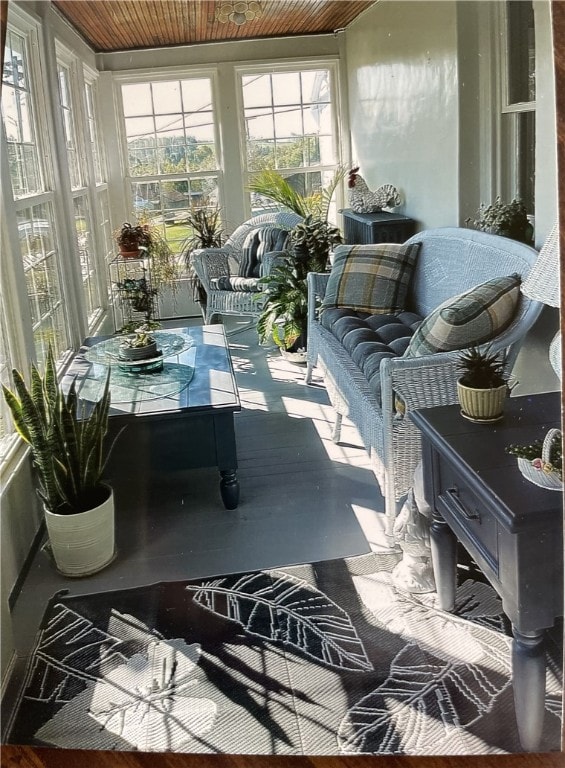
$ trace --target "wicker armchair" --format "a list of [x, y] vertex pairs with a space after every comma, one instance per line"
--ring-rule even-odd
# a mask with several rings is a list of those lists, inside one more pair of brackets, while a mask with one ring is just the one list
[[[205, 322], [208, 324], [214, 321], [221, 315], [245, 315], [256, 318], [260, 315], [263, 303], [261, 299], [263, 293], [239, 290], [223, 290], [216, 287], [217, 279], [238, 275], [244, 242], [249, 234], [255, 230], [268, 226], [290, 230], [303, 219], [291, 211], [266, 213], [256, 216], [239, 226], [221, 248], [208, 248], [194, 251], [191, 257], [194, 270], [206, 292]], [[263, 257], [262, 268], [262, 275], [268, 275], [281, 254], [267, 254]]]
[[[456, 403], [457, 362], [460, 352], [444, 352], [415, 358], [403, 357], [384, 359], [380, 366], [381, 398], [377, 399], [364, 375], [335, 336], [319, 323], [318, 306], [325, 293], [329, 275], [310, 273], [309, 279], [308, 361], [306, 383], [310, 382], [314, 365], [321, 367], [330, 400], [336, 412], [333, 440], [339, 441], [342, 416], [347, 416], [356, 426], [367, 450], [385, 500], [388, 538], [393, 541], [393, 525], [399, 502], [413, 485], [414, 473], [421, 454], [419, 431], [410, 418], [412, 410]], [[424, 317], [445, 300], [491, 278], [516, 272], [525, 278], [537, 258], [537, 253], [533, 248], [509, 239], [468, 229], [446, 228], [421, 232], [406, 242], [421, 243], [408, 308]], [[521, 294], [516, 315], [510, 326], [488, 344], [493, 351], [506, 349], [508, 365], [512, 367], [524, 337], [539, 315], [542, 305]]]

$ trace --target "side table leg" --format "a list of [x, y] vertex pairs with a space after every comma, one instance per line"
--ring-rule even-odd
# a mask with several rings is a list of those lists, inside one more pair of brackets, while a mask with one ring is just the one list
[[237, 474], [235, 470], [220, 470], [221, 479], [220, 482], [220, 492], [224, 505], [229, 511], [237, 508], [239, 501], [240, 484], [237, 478]]
[[521, 745], [526, 752], [537, 752], [540, 742], [544, 717], [545, 701], [545, 659], [544, 632], [519, 633], [513, 626], [512, 661], [512, 672], [516, 718]]
[[434, 511], [430, 528], [430, 545], [434, 575], [440, 608], [446, 611], [453, 611], [455, 604], [457, 556], [457, 539], [441, 515]]

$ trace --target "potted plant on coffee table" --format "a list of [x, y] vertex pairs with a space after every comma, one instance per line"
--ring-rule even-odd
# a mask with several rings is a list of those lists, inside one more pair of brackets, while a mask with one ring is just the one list
[[457, 382], [457, 390], [459, 401], [461, 405], [461, 414], [467, 419], [478, 422], [494, 422], [500, 420], [503, 415], [504, 402], [510, 390], [509, 383], [509, 376], [506, 370], [506, 360], [504, 352], [492, 353], [489, 348], [483, 349], [473, 347], [461, 352], [457, 364], [457, 368], [461, 375]]
[[109, 453], [105, 446], [110, 402], [109, 375], [106, 381], [101, 399], [87, 412], [85, 408], [80, 408], [74, 380], [66, 394], [58, 381], [53, 354], [50, 347], [47, 357], [44, 376], [32, 365], [29, 387], [19, 371], [13, 370], [14, 391], [2, 385], [5, 399], [10, 409], [15, 428], [24, 441], [29, 445], [38, 483], [38, 494], [43, 504], [51, 551], [57, 568], [63, 575], [77, 577], [93, 574], [109, 564], [115, 556], [114, 531], [114, 500], [112, 488], [102, 482], [102, 476]]

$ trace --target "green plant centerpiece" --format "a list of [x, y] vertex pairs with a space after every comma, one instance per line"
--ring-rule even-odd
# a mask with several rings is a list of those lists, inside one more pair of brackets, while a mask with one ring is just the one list
[[143, 360], [153, 358], [157, 355], [157, 340], [151, 333], [149, 327], [141, 326], [135, 330], [134, 335], [124, 337], [119, 346], [119, 358], [124, 361], [137, 360]]
[[265, 296], [262, 311], [256, 327], [262, 344], [271, 338], [282, 351], [298, 355], [294, 360], [304, 362], [307, 339], [307, 308], [308, 302], [307, 273], [324, 271], [327, 267], [330, 249], [343, 241], [338, 228], [328, 222], [329, 207], [335, 190], [345, 174], [345, 168], [339, 168], [327, 187], [307, 197], [300, 195], [287, 180], [275, 171], [265, 170], [258, 174], [248, 188], [253, 192], [271, 199], [303, 217], [303, 221], [296, 225], [291, 232], [292, 250], [286, 254], [284, 263], [274, 267], [270, 274], [259, 281], [263, 288]]
[[466, 224], [478, 230], [510, 238], [528, 244], [532, 244], [533, 228], [528, 219], [525, 205], [518, 199], [514, 199], [508, 204], [503, 203], [499, 195], [491, 205], [481, 204], [475, 219], [467, 218]]
[[480, 422], [493, 422], [502, 418], [504, 402], [509, 392], [509, 376], [506, 369], [506, 357], [504, 352], [493, 353], [487, 348], [472, 347], [460, 353], [456, 366], [460, 374], [457, 384], [457, 389], [462, 415], [470, 420]]
[[43, 504], [51, 550], [58, 570], [67, 576], [84, 576], [98, 571], [114, 558], [114, 505], [112, 489], [102, 482], [102, 477], [111, 447], [107, 451], [106, 441], [110, 403], [110, 379], [108, 374], [101, 399], [87, 409], [85, 405], [80, 406], [74, 380], [66, 392], [58, 381], [53, 352], [49, 347], [43, 376], [32, 364], [29, 386], [17, 369], [12, 370], [14, 390], [2, 385], [4, 397], [9, 407], [16, 431], [29, 446], [38, 484], [38, 494]]

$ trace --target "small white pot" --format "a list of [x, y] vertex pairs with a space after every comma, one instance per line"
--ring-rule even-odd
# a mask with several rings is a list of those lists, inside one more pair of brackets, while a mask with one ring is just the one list
[[58, 570], [65, 576], [78, 577], [90, 575], [100, 570], [113, 560], [115, 554], [114, 503], [113, 491], [109, 486], [105, 486], [108, 490], [108, 498], [100, 505], [90, 510], [73, 514], [64, 515], [53, 513], [44, 508], [47, 529], [52, 553]]

